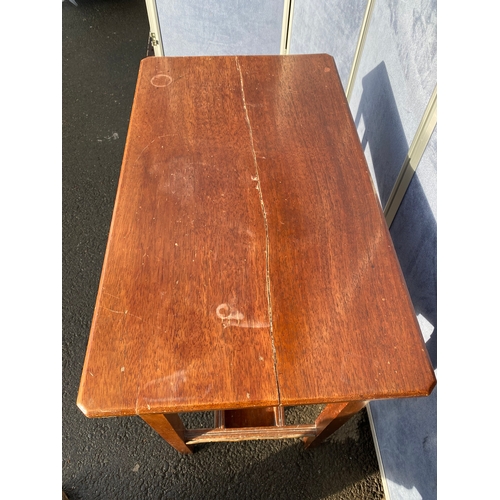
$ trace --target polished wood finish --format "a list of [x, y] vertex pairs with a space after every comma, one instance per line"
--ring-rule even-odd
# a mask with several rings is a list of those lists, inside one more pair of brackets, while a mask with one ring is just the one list
[[[375, 399], [429, 395], [436, 382], [434, 374], [333, 59], [325, 54], [284, 56], [146, 58], [141, 64], [112, 222], [77, 402], [87, 417], [99, 417], [138, 414], [157, 423], [155, 414], [211, 410], [230, 412], [218, 415], [217, 426], [241, 425], [235, 410], [319, 403], [345, 403]], [[267, 412], [252, 410], [256, 420], [247, 422], [252, 427]]]
[[304, 438], [305, 447], [315, 447], [320, 444], [334, 432], [347, 422], [350, 418], [360, 411], [367, 403], [363, 401], [358, 402], [340, 403], [328, 404], [315, 421], [317, 434], [313, 437], [308, 437]]
[[185, 442], [185, 433], [186, 431], [180, 417], [176, 414], [145, 414], [140, 417], [149, 425], [164, 439], [174, 448], [178, 451], [184, 454], [191, 454], [192, 450]]

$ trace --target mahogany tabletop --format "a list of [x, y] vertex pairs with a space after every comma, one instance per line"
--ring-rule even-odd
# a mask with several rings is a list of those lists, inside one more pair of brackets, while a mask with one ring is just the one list
[[429, 395], [436, 380], [332, 56], [317, 54], [288, 56], [148, 57], [141, 62], [114, 210], [77, 402], [82, 411], [90, 417], [309, 404]]

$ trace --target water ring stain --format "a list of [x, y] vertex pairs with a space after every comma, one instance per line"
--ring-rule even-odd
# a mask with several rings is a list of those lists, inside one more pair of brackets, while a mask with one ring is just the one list
[[157, 74], [150, 81], [153, 86], [158, 87], [165, 87], [171, 84], [172, 83], [172, 79], [173, 78], [168, 75], [164, 74]]

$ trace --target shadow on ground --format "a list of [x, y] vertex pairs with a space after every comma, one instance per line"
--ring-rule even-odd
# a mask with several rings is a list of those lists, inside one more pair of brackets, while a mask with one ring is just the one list
[[113, 424], [92, 421], [92, 433], [81, 437], [83, 464], [67, 465], [67, 470], [74, 469], [63, 486], [70, 500], [130, 498], [159, 499], [208, 499], [212, 498], [279, 499], [301, 498], [314, 500], [343, 498], [364, 499], [383, 499], [383, 494], [365, 409], [317, 449], [304, 450], [301, 440], [259, 441], [236, 443], [211, 443], [196, 445], [194, 455], [183, 457], [165, 443], [150, 429], [137, 418], [113, 419]]

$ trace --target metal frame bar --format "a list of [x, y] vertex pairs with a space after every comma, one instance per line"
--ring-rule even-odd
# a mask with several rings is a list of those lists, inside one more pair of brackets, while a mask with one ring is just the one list
[[153, 43], [152, 43], [155, 56], [163, 56], [164, 52], [162, 39], [158, 15], [157, 11], [156, 0], [145, 0], [147, 12], [150, 28], [150, 36]]
[[390, 227], [421, 159], [437, 122], [437, 85], [436, 85], [427, 106], [408, 152], [384, 209], [384, 214], [388, 226]]
[[280, 55], [288, 55], [290, 50], [291, 35], [292, 29], [294, 8], [295, 0], [284, 0], [283, 18], [282, 25], [282, 30], [280, 46]]
[[349, 102], [352, 93], [358, 70], [367, 35], [368, 30], [375, 2], [375, 0], [367, 0], [367, 4], [363, 21], [361, 27], [357, 45], [346, 89], [346, 97]]

